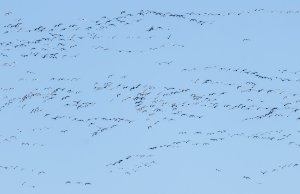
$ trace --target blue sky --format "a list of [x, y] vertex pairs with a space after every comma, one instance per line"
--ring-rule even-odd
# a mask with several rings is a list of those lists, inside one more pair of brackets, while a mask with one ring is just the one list
[[0, 1], [0, 148], [0, 185], [2, 193], [75, 193], [106, 193], [110, 194], [123, 193], [229, 193], [297, 193], [300, 170], [299, 87], [300, 80], [299, 65], [299, 33], [300, 3], [296, 1], [180, 1], [91, 1]]

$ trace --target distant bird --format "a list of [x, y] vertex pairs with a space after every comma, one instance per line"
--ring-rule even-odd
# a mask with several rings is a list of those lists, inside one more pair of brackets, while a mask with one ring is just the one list
[[262, 175], [266, 174], [268, 172], [266, 171], [260, 171]]

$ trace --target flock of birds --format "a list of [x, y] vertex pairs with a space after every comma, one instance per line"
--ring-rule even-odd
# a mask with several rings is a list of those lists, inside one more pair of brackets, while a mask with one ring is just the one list
[[[1, 120], [0, 137], [0, 147], [3, 154], [0, 160], [0, 177], [15, 176], [16, 186], [34, 189], [45, 188], [44, 179], [66, 187], [78, 185], [89, 188], [101, 184], [101, 180], [69, 176], [67, 172], [55, 171], [55, 164], [43, 163], [36, 168], [30, 165], [30, 158], [57, 157], [54, 150], [67, 154], [67, 149], [81, 148], [92, 155], [101, 156], [101, 174], [95, 176], [104, 177], [114, 174], [118, 176], [137, 176], [159, 167], [161, 161], [168, 160], [168, 154], [178, 150], [200, 150], [200, 158], [202, 150], [216, 149], [234, 142], [238, 148], [245, 142], [255, 145], [251, 151], [254, 155], [260, 148], [255, 146], [274, 145], [282, 147], [279, 154], [285, 149], [299, 153], [300, 149], [299, 135], [300, 111], [300, 94], [298, 89], [300, 81], [300, 71], [285, 69], [262, 71], [250, 66], [246, 67], [234, 65], [198, 65], [182, 64], [174, 59], [160, 60], [166, 52], [184, 53], [188, 47], [178, 33], [174, 24], [185, 25], [199, 32], [218, 24], [219, 20], [228, 18], [260, 16], [265, 14], [282, 15], [299, 15], [299, 11], [254, 9], [248, 11], [213, 13], [178, 13], [143, 10], [133, 14], [123, 10], [117, 17], [104, 16], [96, 20], [82, 19], [73, 23], [59, 22], [52, 25], [29, 25], [25, 18], [18, 18], [14, 12], [2, 13], [0, 33], [0, 115]], [[263, 185], [268, 178], [284, 171], [299, 171], [300, 157], [293, 155], [289, 161], [268, 166], [264, 165], [250, 171], [241, 171], [237, 178], [251, 183]], [[165, 73], [167, 78], [170, 72], [177, 76], [169, 77], [172, 82], [160, 83], [142, 78], [152, 73], [143, 72], [143, 64], [135, 64], [126, 71], [118, 70], [119, 66], [107, 68], [109, 61], [102, 62], [97, 56], [123, 59], [138, 57], [143, 58], [156, 56], [150, 68]], [[97, 67], [86, 64], [76, 65], [73, 70], [72, 64], [92, 56], [96, 55]], [[211, 173], [224, 174], [229, 173], [225, 166], [214, 166]], [[20, 153], [20, 158], [12, 164], [13, 157], [6, 152]], [[241, 45], [251, 41], [252, 37], [241, 38]], [[160, 79], [153, 74], [152, 80]], [[65, 177], [58, 181], [54, 177]], [[28, 161], [22, 167], [22, 160]], [[92, 149], [87, 142], [92, 142]], [[12, 160], [2, 159], [6, 156]], [[63, 63], [71, 63], [70, 67]], [[106, 145], [105, 150], [99, 148]]]

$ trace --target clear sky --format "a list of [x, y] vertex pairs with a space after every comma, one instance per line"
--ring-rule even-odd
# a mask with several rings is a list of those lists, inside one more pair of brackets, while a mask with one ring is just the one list
[[300, 1], [233, 1], [210, 0], [180, 1], [98, 1], [94, 0], [80, 1], [36, 1], [0, 0], [0, 193], [11, 194], [51, 193], [94, 194], [114, 194], [122, 193], [139, 194], [197, 193], [222, 194], [284, 193], [299, 194], [300, 162], [300, 70], [299, 39]]

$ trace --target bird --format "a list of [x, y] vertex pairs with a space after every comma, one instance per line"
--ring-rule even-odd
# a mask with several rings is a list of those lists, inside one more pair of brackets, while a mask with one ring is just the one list
[[248, 180], [252, 179], [251, 178], [247, 176], [243, 176], [244, 179]]

